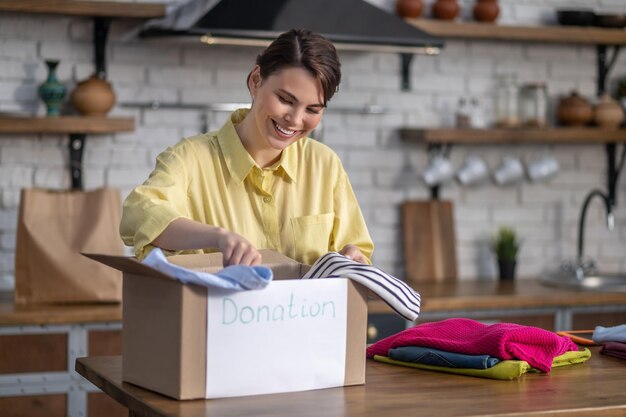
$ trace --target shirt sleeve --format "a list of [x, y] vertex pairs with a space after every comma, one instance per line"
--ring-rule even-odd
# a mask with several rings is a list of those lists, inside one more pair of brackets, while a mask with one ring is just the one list
[[138, 259], [142, 259], [154, 248], [151, 244], [165, 229], [173, 220], [183, 217], [188, 217], [188, 207], [187, 188], [188, 176], [185, 163], [179, 153], [180, 144], [162, 152], [157, 158], [155, 169], [151, 173], [148, 179], [141, 185], [135, 188], [127, 197], [124, 202], [120, 230], [121, 237], [126, 245], [134, 246], [135, 254]]
[[359, 248], [370, 264], [374, 246], [361, 211], [357, 200], [352, 188], [347, 174], [341, 165], [337, 181], [334, 188], [333, 195], [335, 211], [334, 216], [334, 222], [329, 251], [335, 251], [339, 252], [345, 245], [350, 244], [357, 246]]

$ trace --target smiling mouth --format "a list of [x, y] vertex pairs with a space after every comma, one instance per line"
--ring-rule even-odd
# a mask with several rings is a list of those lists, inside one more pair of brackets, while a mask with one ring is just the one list
[[273, 119], [272, 122], [275, 128], [282, 136], [289, 137], [293, 136], [297, 131], [296, 130], [292, 130], [286, 129], [277, 124]]

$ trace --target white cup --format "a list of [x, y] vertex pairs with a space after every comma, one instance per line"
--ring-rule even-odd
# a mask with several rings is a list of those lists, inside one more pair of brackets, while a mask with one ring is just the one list
[[446, 182], [452, 179], [454, 175], [454, 169], [451, 162], [446, 158], [441, 155], [435, 155], [427, 167], [422, 174], [422, 177], [425, 183], [429, 186], [435, 186]]
[[500, 165], [495, 169], [493, 173], [494, 179], [497, 184], [502, 185], [514, 183], [522, 179], [524, 175], [524, 170], [523, 166], [521, 162], [518, 158], [510, 156], [505, 156], [502, 161]]
[[461, 184], [466, 185], [477, 184], [482, 182], [488, 178], [489, 171], [487, 165], [482, 158], [475, 155], [470, 155], [465, 159], [464, 163], [458, 171], [456, 175], [457, 179]]
[[527, 174], [530, 180], [534, 182], [537, 182], [545, 180], [555, 175], [559, 171], [560, 167], [557, 159], [550, 155], [544, 155], [540, 157], [530, 161], [526, 164]]

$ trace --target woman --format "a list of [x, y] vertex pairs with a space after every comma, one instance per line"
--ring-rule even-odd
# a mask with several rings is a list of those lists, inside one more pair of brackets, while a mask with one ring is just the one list
[[120, 231], [125, 244], [134, 246], [137, 257], [141, 259], [155, 246], [168, 251], [190, 253], [219, 251], [223, 253], [225, 266], [234, 264], [255, 265], [262, 261], [258, 249], [273, 249], [301, 262], [311, 264], [326, 252], [336, 251], [359, 262], [369, 263], [373, 245], [346, 173], [337, 155], [326, 146], [306, 136], [319, 124], [327, 103], [336, 91], [340, 80], [340, 64], [334, 46], [323, 37], [307, 30], [292, 30], [281, 35], [259, 56], [246, 81], [253, 101], [251, 108], [234, 111], [221, 130], [184, 139], [158, 156], [155, 169], [144, 183], [132, 191], [125, 201]]

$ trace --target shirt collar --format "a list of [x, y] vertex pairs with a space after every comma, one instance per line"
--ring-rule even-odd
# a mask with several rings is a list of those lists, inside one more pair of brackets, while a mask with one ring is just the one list
[[297, 165], [297, 144], [303, 139], [299, 139], [296, 143], [292, 144], [286, 148], [282, 151], [281, 156], [277, 162], [270, 167], [270, 169], [277, 169], [281, 168], [285, 174], [292, 182], [296, 183], [296, 178], [295, 174]]
[[217, 134], [219, 144], [223, 154], [226, 164], [231, 175], [238, 184], [242, 183], [251, 170], [256, 164], [244, 147], [235, 129], [234, 125], [242, 121], [249, 109], [238, 109], [232, 113]]
[[[232, 113], [217, 134], [219, 145], [222, 151], [227, 167], [232, 176], [238, 183], [242, 183], [251, 171], [257, 164], [244, 147], [234, 126], [242, 121], [248, 113], [250, 109], [238, 109]], [[272, 169], [277, 169], [281, 168], [291, 181], [295, 182], [295, 175], [297, 164], [297, 151], [292, 144], [282, 151], [280, 159], [269, 168]]]

